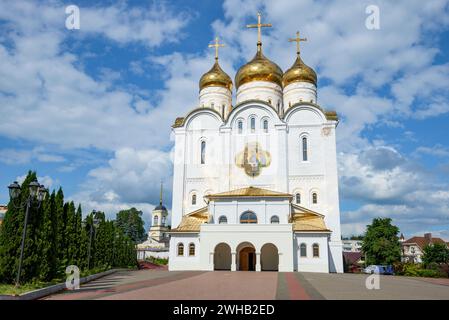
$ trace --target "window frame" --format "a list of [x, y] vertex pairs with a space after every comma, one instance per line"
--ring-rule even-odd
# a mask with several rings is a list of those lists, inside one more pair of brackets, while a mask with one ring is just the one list
[[[307, 247], [306, 243], [301, 243], [300, 246], [300, 257], [307, 257]], [[304, 254], [303, 256], [303, 251], [301, 250], [304, 250]]]
[[[270, 224], [279, 224], [280, 222], [279, 216], [278, 215], [275, 215], [271, 216], [270, 220]], [[277, 221], [272, 221], [275, 220]]]
[[[225, 215], [221, 215], [218, 219], [218, 224], [228, 224], [228, 221], [226, 216]], [[225, 219], [224, 220], [224, 221], [221, 220]]]
[[[258, 222], [257, 215], [252, 211], [245, 211], [240, 215], [239, 222], [241, 224], [257, 224]], [[254, 215], [255, 219], [250, 219], [250, 217], [248, 216], [248, 218], [243, 220], [244, 219], [242, 219], [244, 215], [249, 215]]]
[[177, 244], [177, 256], [184, 256], [184, 244], [181, 242]]
[[[318, 243], [314, 243], [312, 246], [312, 254], [313, 258], [319, 258], [320, 256], [320, 252], [319, 245]], [[317, 250], [317, 254], [315, 254], [315, 250]]]
[[[189, 243], [188, 250], [188, 256], [190, 257], [195, 256], [196, 252], [196, 247], [194, 243]], [[192, 248], [193, 250], [193, 255], [192, 252]]]

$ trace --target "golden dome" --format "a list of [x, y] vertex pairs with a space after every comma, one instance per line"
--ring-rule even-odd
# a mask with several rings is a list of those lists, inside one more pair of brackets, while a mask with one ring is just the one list
[[227, 88], [232, 91], [232, 80], [221, 68], [218, 63], [218, 59], [216, 59], [214, 64], [212, 68], [200, 78], [199, 87], [200, 87], [200, 91], [204, 88], [210, 86], [219, 86]]
[[256, 81], [267, 81], [275, 83], [282, 87], [282, 79], [283, 73], [280, 67], [273, 62], [268, 59], [262, 54], [262, 50], [258, 47], [258, 51], [253, 59], [239, 69], [235, 77], [235, 84], [237, 89], [242, 85], [249, 82]]
[[305, 64], [302, 60], [298, 54], [297, 58], [295, 62], [290, 69], [289, 69], [284, 73], [282, 81], [284, 88], [288, 85], [294, 82], [307, 82], [317, 85], [317, 76], [314, 70]]

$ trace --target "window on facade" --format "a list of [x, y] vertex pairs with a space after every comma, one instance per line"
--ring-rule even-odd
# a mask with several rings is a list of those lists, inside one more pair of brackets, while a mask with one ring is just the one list
[[165, 226], [166, 218], [167, 217], [163, 216], [162, 217], [161, 225], [164, 226]]
[[301, 243], [300, 248], [300, 256], [302, 257], [306, 257], [307, 255], [307, 250], [306, 245], [305, 243]]
[[268, 120], [264, 120], [263, 123], [263, 129], [266, 134], [268, 131]]
[[243, 123], [242, 121], [238, 121], [238, 133], [241, 134], [242, 134], [243, 128]]
[[301, 203], [301, 197], [300, 193], [297, 193], [295, 196], [296, 203], [299, 204]]
[[184, 254], [184, 247], [183, 243], [179, 243], [177, 249], [177, 255], [179, 256], [183, 256]]
[[251, 128], [251, 132], [254, 133], [255, 131], [255, 118], [251, 118], [250, 123]]
[[220, 216], [219, 219], [219, 224], [227, 224], [227, 217], [225, 216]]
[[273, 216], [272, 216], [270, 221], [272, 225], [273, 224], [279, 224], [279, 217], [275, 215]]
[[189, 245], [189, 256], [195, 256], [195, 244], [191, 243]]
[[248, 211], [242, 214], [240, 218], [240, 223], [244, 224], [249, 223], [257, 223], [257, 217], [255, 213]]
[[158, 224], [158, 216], [155, 216], [154, 219], [154, 225], [157, 226]]
[[302, 139], [302, 157], [303, 161], [307, 161], [308, 159], [308, 150], [307, 139], [308, 138], [304, 137]]
[[203, 141], [201, 143], [201, 164], [205, 164], [205, 159], [206, 147], [206, 143], [207, 142]]
[[313, 204], [317, 204], [318, 200], [317, 197], [317, 193], [313, 193], [312, 196], [312, 202]]
[[192, 205], [196, 205], [197, 199], [196, 194], [192, 194], [192, 198], [191, 201]]
[[268, 104], [270, 104], [271, 106], [272, 102], [271, 98], [270, 97], [268, 100]]
[[212, 101], [211, 106], [211, 108], [214, 108], [214, 103]]
[[313, 257], [319, 257], [319, 245], [315, 243], [315, 245], [314, 243], [312, 247], [313, 249]]

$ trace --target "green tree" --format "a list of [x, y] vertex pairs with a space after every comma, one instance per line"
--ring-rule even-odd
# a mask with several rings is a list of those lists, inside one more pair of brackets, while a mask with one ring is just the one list
[[138, 211], [135, 207], [127, 210], [123, 210], [117, 213], [116, 219], [116, 223], [117, 227], [121, 229], [125, 235], [129, 237], [134, 243], [139, 243], [146, 240], [147, 237], [145, 231], [144, 226], [144, 222], [142, 219], [142, 211]]
[[401, 254], [401, 246], [397, 235], [399, 232], [399, 228], [391, 224], [391, 218], [373, 218], [372, 224], [367, 226], [367, 228], [362, 246], [362, 251], [366, 254], [367, 264], [391, 264], [400, 260]]
[[439, 264], [444, 263], [449, 263], [449, 249], [445, 244], [441, 243], [435, 243], [433, 244], [429, 244], [424, 247], [422, 260], [425, 266], [427, 266], [433, 263]]

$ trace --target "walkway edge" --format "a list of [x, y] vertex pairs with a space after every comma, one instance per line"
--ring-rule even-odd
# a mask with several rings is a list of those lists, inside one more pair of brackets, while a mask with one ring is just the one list
[[[65, 283], [61, 283], [43, 288], [35, 290], [22, 294], [18, 296], [6, 295], [1, 295], [0, 300], [34, 300], [39, 299], [66, 289], [66, 284]], [[80, 279], [80, 285], [100, 278], [112, 274], [122, 269], [112, 269], [100, 273], [94, 274], [81, 278]]]

